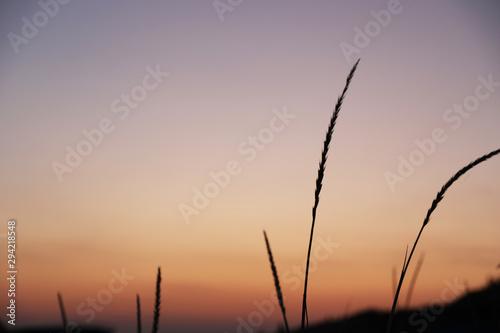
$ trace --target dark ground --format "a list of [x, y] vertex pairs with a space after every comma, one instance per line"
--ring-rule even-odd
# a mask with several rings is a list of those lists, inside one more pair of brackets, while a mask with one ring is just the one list
[[[451, 303], [446, 305], [438, 303], [419, 308], [405, 310], [397, 312], [394, 319], [391, 333], [500, 333], [500, 280], [499, 280], [478, 291], [470, 292]], [[385, 333], [389, 316], [389, 312], [370, 310], [339, 320], [334, 320], [311, 326], [307, 332], [312, 333], [332, 332], [339, 333]]]
[[[477, 291], [468, 292], [451, 303], [446, 305], [438, 303], [424, 307], [398, 311], [395, 316], [391, 333], [500, 333], [500, 279]], [[321, 333], [325, 332], [338, 333], [385, 333], [389, 316], [389, 312], [369, 310], [338, 320], [334, 320], [311, 326], [306, 332], [311, 333]], [[11, 330], [7, 331], [2, 320], [0, 322], [0, 333], [54, 333], [65, 332], [61, 326], [47, 327], [35, 327]], [[89, 327], [80, 327], [79, 333], [111, 333], [113, 329], [102, 327]]]

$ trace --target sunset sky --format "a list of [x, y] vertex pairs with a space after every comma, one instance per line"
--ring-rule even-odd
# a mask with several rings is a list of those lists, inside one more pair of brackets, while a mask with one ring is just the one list
[[[161, 265], [163, 275], [160, 332], [242, 332], [242, 324], [269, 331], [282, 324], [281, 314], [270, 296], [274, 288], [262, 231], [268, 234], [282, 284], [290, 325], [299, 326], [303, 283], [303, 266], [308, 244], [316, 176], [325, 133], [335, 102], [356, 59], [361, 58], [333, 134], [315, 230], [314, 268], [309, 281], [308, 313], [311, 323], [370, 308], [389, 309], [392, 303], [392, 269], [401, 270], [406, 245], [412, 245], [427, 211], [438, 190], [460, 167], [500, 146], [500, 4], [494, 0], [271, 1], [259, 0], [201, 0], [72, 2], [8, 0], [0, 3], [0, 246], [1, 268], [5, 275], [7, 259], [6, 236], [8, 219], [17, 220], [17, 326], [60, 324], [57, 291], [62, 293], [69, 321], [111, 326], [124, 333], [135, 332], [135, 294], [142, 296], [144, 331], [151, 328], [156, 270]], [[426, 255], [412, 299], [413, 307], [440, 299], [441, 291], [451, 283], [468, 283], [471, 288], [480, 288], [491, 278], [500, 278], [500, 157], [496, 156], [472, 170], [452, 186], [425, 229], [409, 273], [422, 253]], [[0, 280], [1, 320], [5, 325], [8, 281]], [[89, 298], [102, 299], [113, 296], [97, 311], [87, 304]], [[404, 303], [408, 284], [404, 285], [400, 302]]]

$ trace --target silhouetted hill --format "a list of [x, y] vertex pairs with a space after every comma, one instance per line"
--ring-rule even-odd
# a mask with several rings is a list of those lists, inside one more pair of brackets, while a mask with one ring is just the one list
[[[0, 322], [0, 333], [60, 333], [64, 333], [63, 327], [59, 325], [47, 326], [27, 326], [20, 328], [7, 329], [4, 324]], [[97, 326], [80, 326], [74, 330], [69, 332], [76, 333], [111, 333], [114, 331], [110, 328]]]
[[[469, 292], [465, 295], [446, 305], [441, 300], [424, 307], [398, 311], [395, 316], [391, 332], [406, 333], [500, 333], [500, 281], [492, 282], [486, 287], [477, 291]], [[311, 326], [307, 332], [314, 333], [330, 332], [335, 333], [385, 333], [389, 316], [388, 311], [368, 310], [343, 319], [328, 321], [317, 325]]]

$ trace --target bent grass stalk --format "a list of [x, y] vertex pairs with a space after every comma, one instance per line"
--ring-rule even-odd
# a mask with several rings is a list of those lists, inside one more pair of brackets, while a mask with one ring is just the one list
[[312, 210], [312, 222], [308, 249], [303, 296], [302, 309], [301, 330], [304, 330], [304, 326], [307, 314], [307, 292], [309, 268], [310, 257], [312, 245], [314, 228], [315, 224], [317, 207], [318, 207], [320, 195], [328, 154], [329, 147], [336, 120], [340, 111], [344, 97], [360, 60], [358, 59], [352, 68], [346, 80], [346, 83], [341, 95], [339, 96], [327, 130], [320, 162], [317, 176], [315, 194], [315, 201]]
[[278, 275], [273, 258], [272, 252], [269, 243], [266, 232], [264, 231], [263, 230], [266, 245], [270, 263], [272, 272], [274, 278], [274, 282], [277, 295], [277, 296], [283, 317], [285, 325], [286, 331], [287, 333], [289, 332], [289, 328], [287, 320], [286, 313], [281, 289]]
[[500, 153], [500, 149], [497, 149], [473, 161], [466, 166], [461, 169], [454, 175], [445, 183], [437, 194], [430, 207], [427, 212], [420, 230], [415, 241], [412, 249], [408, 258], [405, 257], [403, 268], [401, 274], [392, 307], [386, 332], [390, 333], [391, 328], [394, 315], [397, 304], [398, 298], [402, 285], [403, 281], [416, 246], [419, 240], [423, 230], [430, 220], [431, 215], [436, 208], [440, 201], [444, 198], [444, 194], [452, 184], [468, 171], [473, 168], [477, 165], [483, 162]]

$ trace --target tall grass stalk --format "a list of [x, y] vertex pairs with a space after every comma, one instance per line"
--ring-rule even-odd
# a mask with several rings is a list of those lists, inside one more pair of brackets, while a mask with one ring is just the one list
[[392, 322], [397, 304], [398, 298], [402, 285], [403, 281], [416, 246], [419, 240], [425, 226], [429, 223], [431, 215], [434, 211], [439, 203], [444, 197], [445, 192], [449, 189], [449, 187], [463, 175], [468, 171], [473, 168], [477, 165], [483, 162], [500, 153], [500, 149], [497, 149], [473, 161], [466, 166], [461, 169], [454, 175], [445, 183], [437, 194], [430, 207], [427, 212], [420, 230], [415, 241], [407, 261], [405, 257], [405, 259], [403, 267], [394, 299], [388, 324], [386, 332], [390, 333], [392, 324]]
[[141, 328], [141, 315], [140, 298], [138, 294], [136, 296], [137, 317], [137, 332], [140, 333], [141, 333], [142, 329]]
[[63, 302], [61, 293], [57, 293], [58, 301], [62, 318], [63, 325], [64, 331], [65, 333], [67, 330], [67, 319], [65, 310]]
[[307, 313], [307, 291], [309, 268], [310, 257], [312, 245], [314, 228], [316, 216], [316, 212], [319, 202], [320, 194], [322, 186], [322, 182], [324, 175], [328, 153], [330, 143], [335, 124], [342, 105], [342, 103], [352, 78], [359, 63], [359, 58], [352, 68], [346, 80], [346, 83], [342, 93], [338, 98], [337, 102], [328, 127], [325, 140], [323, 145], [323, 149], [319, 166], [315, 192], [315, 201], [312, 210], [312, 222], [308, 250], [306, 267], [302, 308], [301, 330], [304, 330], [304, 326]]
[[161, 270], [159, 266], [158, 269], [156, 284], [155, 301], [153, 318], [153, 322], [152, 333], [156, 333], [158, 332], [159, 320], [160, 313], [161, 295]]
[[263, 231], [266, 245], [270, 263], [272, 272], [274, 278], [274, 282], [277, 295], [277, 296], [283, 317], [286, 330], [287, 333], [289, 333], [289, 328], [287, 320], [285, 307], [284, 304], [283, 297], [280, 285], [278, 274], [275, 265], [272, 253], [268, 239], [265, 231]]

